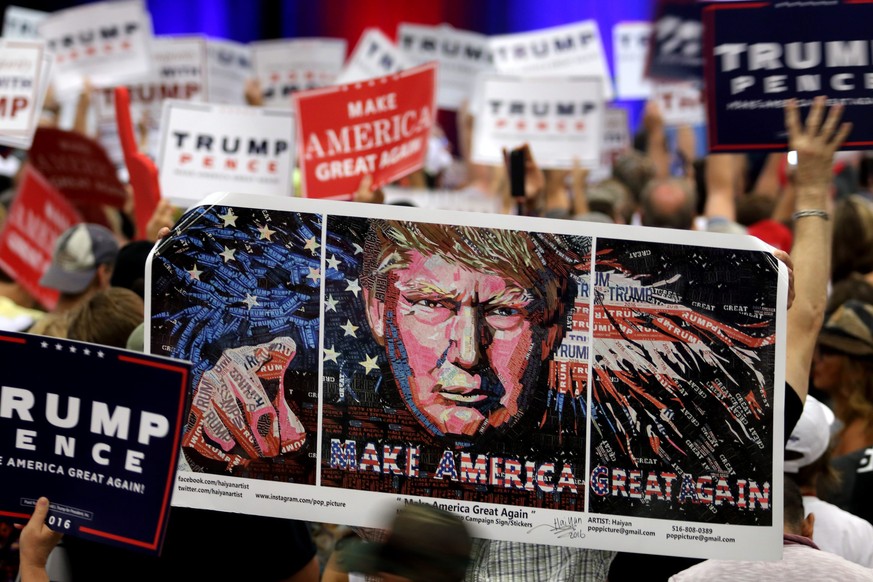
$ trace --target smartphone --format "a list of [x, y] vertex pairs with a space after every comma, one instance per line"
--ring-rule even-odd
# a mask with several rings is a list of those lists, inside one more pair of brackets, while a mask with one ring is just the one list
[[515, 198], [525, 198], [525, 155], [524, 146], [512, 149], [509, 153], [508, 169], [510, 184], [510, 194]]

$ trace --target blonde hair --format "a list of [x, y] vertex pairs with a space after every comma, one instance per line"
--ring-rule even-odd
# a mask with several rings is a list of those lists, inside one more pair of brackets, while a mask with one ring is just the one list
[[125, 348], [130, 334], [144, 320], [144, 301], [134, 292], [126, 288], [112, 287], [95, 293], [71, 313], [67, 337], [71, 339], [121, 348]]

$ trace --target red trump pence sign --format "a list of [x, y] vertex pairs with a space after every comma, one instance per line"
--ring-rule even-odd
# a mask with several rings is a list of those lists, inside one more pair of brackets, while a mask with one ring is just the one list
[[312, 198], [341, 198], [350, 199], [364, 176], [372, 175], [374, 188], [398, 179], [423, 166], [435, 113], [435, 84], [436, 64], [431, 63], [386, 76], [359, 82], [297, 93], [294, 97], [299, 123], [298, 133], [304, 196]]

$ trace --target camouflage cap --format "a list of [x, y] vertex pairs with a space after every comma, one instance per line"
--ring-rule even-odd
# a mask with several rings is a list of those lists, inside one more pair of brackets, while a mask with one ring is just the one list
[[848, 300], [839, 307], [826, 321], [819, 335], [818, 341], [819, 345], [853, 356], [862, 357], [873, 356], [873, 305], [855, 300]]

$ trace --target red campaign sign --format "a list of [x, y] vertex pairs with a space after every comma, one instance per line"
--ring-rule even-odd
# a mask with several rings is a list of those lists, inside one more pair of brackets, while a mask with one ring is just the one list
[[105, 205], [122, 209], [127, 198], [127, 192], [117, 176], [116, 169], [103, 148], [96, 141], [78, 133], [49, 128], [39, 128], [36, 132], [29, 154], [29, 161], [51, 185], [77, 206], [82, 207], [97, 205]]
[[0, 266], [17, 281], [47, 309], [53, 309], [58, 299], [57, 291], [41, 287], [38, 282], [50, 264], [55, 240], [68, 228], [83, 221], [81, 217], [69, 202], [36, 171], [28, 165], [24, 169], [18, 193], [13, 201], [0, 236]]
[[428, 141], [436, 112], [435, 103], [436, 63], [429, 64], [371, 80], [296, 93], [293, 97], [298, 117], [298, 144], [304, 196], [312, 198], [336, 198], [351, 199], [363, 177], [369, 174], [373, 177], [373, 188], [392, 182], [422, 167], [426, 156]]

